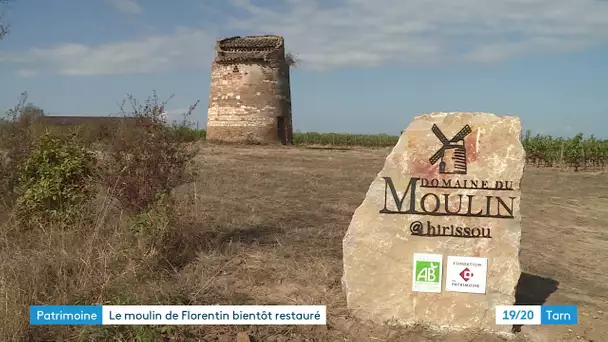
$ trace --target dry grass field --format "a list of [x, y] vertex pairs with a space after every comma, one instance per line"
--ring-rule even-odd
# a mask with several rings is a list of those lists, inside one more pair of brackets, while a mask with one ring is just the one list
[[[502, 341], [496, 337], [472, 333], [444, 336], [429, 332], [421, 328], [397, 329], [373, 327], [349, 317], [340, 283], [342, 272], [342, 239], [355, 209], [362, 201], [369, 185], [383, 165], [389, 149], [330, 150], [288, 147], [233, 146], [198, 143], [199, 152], [194, 167], [198, 172], [196, 181], [179, 186], [172, 194], [180, 204], [172, 209], [180, 219], [179, 223], [157, 211], [146, 214], [146, 226], [124, 217], [108, 195], [99, 199], [97, 220], [79, 230], [67, 232], [50, 227], [43, 232], [21, 234], [17, 239], [9, 228], [0, 232], [0, 341], [98, 340], [133, 340], [234, 341], [238, 331], [246, 331], [256, 341]], [[524, 176], [522, 201], [523, 227], [521, 262], [524, 273], [517, 299], [522, 303], [575, 304], [579, 306], [579, 324], [575, 326], [524, 326], [515, 339], [521, 341], [605, 341], [608, 330], [608, 255], [608, 175], [604, 173], [577, 173], [527, 168]], [[28, 326], [28, 306], [34, 304], [78, 304], [324, 304], [328, 306], [328, 325], [324, 327], [267, 326], [87, 327]], [[141, 232], [148, 229], [147, 235], [128, 235], [124, 227]], [[146, 236], [153, 241], [131, 236]]]

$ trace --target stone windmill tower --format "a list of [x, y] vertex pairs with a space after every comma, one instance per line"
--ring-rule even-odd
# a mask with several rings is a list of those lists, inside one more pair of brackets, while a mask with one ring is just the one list
[[286, 61], [283, 37], [271, 35], [258, 36], [234, 37], [219, 40], [216, 45], [216, 55], [212, 65], [207, 127], [207, 140], [259, 143], [276, 143], [291, 144], [293, 135], [290, 92], [289, 66]]

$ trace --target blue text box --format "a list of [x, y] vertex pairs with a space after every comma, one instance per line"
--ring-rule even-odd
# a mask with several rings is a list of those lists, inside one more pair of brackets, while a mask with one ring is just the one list
[[47, 306], [43, 305], [37, 306], [30, 306], [30, 325], [102, 325], [102, 306], [56, 305], [51, 305]]
[[574, 325], [578, 323], [578, 310], [577, 306], [573, 305], [550, 305], [544, 306], [544, 304], [541, 308], [541, 325]]

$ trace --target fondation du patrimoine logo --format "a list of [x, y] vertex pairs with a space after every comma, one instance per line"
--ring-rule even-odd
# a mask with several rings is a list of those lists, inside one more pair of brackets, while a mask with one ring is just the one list
[[[493, 180], [463, 179], [467, 174], [467, 148], [464, 139], [473, 131], [470, 126], [466, 125], [449, 140], [437, 125], [433, 124], [431, 130], [438, 139], [442, 145], [429, 159], [429, 164], [434, 165], [439, 161], [439, 168], [438, 173], [444, 175], [454, 174], [461, 177], [452, 179], [448, 178], [429, 178], [412, 177], [402, 194], [397, 190], [391, 177], [382, 177], [385, 182], [384, 207], [380, 210], [380, 214], [391, 214], [418, 215], [436, 217], [448, 217], [453, 216], [494, 219], [514, 219], [514, 208], [517, 197], [511, 196], [500, 196], [495, 193], [514, 191], [512, 180]], [[411, 235], [426, 236], [438, 236], [491, 238], [490, 228], [476, 227], [463, 227], [456, 225], [449, 225], [434, 223], [428, 220], [425, 225], [419, 221], [415, 221], [410, 227]], [[440, 194], [432, 192], [427, 192], [422, 195], [417, 191], [421, 188], [432, 189], [442, 189]], [[464, 190], [479, 190], [491, 192], [487, 194], [463, 194]]]

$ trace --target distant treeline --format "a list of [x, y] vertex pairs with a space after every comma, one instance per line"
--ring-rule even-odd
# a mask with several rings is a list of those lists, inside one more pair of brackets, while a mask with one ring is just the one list
[[[597, 139], [593, 135], [586, 137], [580, 133], [571, 138], [553, 137], [549, 135], [533, 135], [528, 130], [522, 137], [522, 143], [526, 152], [527, 163], [540, 167], [572, 167], [576, 170], [592, 168], [604, 168], [608, 161], [608, 139]], [[368, 147], [373, 148], [392, 147], [398, 142], [399, 136], [384, 134], [359, 134], [337, 133], [293, 132], [293, 141], [294, 145], [312, 145], [344, 147]], [[202, 129], [195, 129], [176, 124], [167, 127], [167, 129], [192, 141], [206, 138], [206, 131]]]
[[[532, 135], [529, 130], [522, 136], [522, 143], [527, 155], [527, 163], [542, 167], [572, 167], [576, 169], [583, 168], [604, 168], [608, 160], [608, 139], [597, 139], [592, 135], [586, 138], [580, 133], [571, 138], [553, 137], [549, 135]], [[384, 134], [358, 134], [303, 132], [293, 132], [294, 145], [318, 145], [348, 147], [392, 147], [398, 142], [399, 136]], [[204, 133], [199, 133], [198, 136], [204, 137]]]
[[400, 136], [394, 136], [386, 134], [378, 134], [374, 135], [370, 134], [357, 134], [335, 133], [300, 132], [294, 132], [293, 136], [294, 144], [297, 145], [322, 145], [339, 146], [343, 147], [348, 146], [375, 147], [393, 147], [398, 141]]

